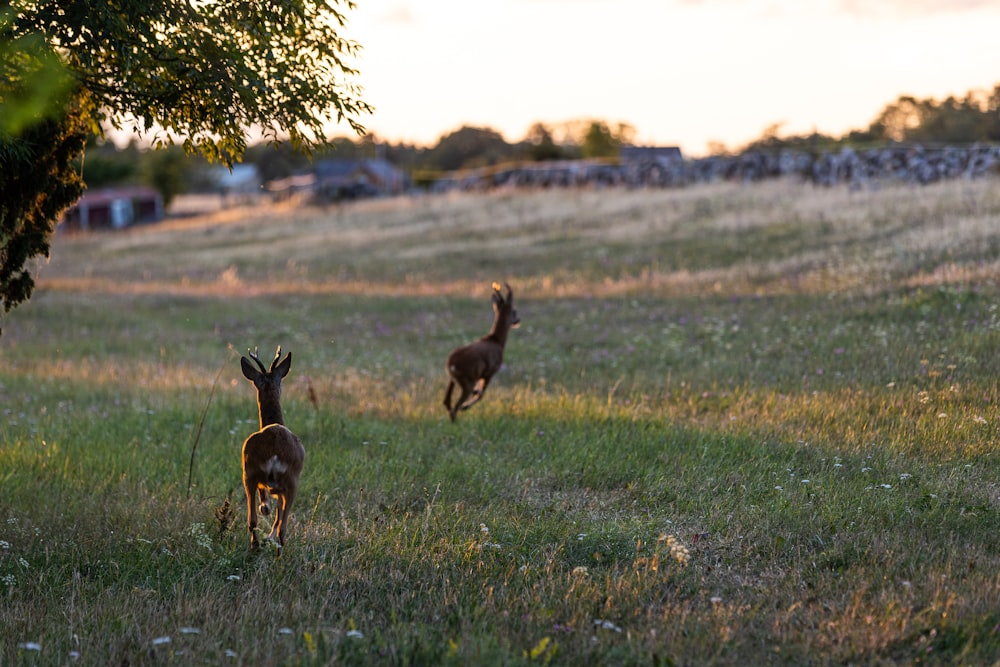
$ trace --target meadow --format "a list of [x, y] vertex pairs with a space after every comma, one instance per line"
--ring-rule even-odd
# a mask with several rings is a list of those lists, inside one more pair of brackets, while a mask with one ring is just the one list
[[[32, 299], [0, 320], [0, 664], [529, 665], [651, 665], [1000, 664], [1000, 462], [997, 457], [1000, 326], [1000, 181], [986, 180], [854, 191], [783, 182], [709, 185], [677, 190], [595, 190], [508, 192], [372, 201], [322, 208], [273, 204], [109, 233], [57, 236]], [[278, 344], [294, 355], [282, 398], [286, 420], [308, 451], [285, 550], [250, 550], [240, 475], [240, 443], [258, 424], [253, 388], [240, 374], [239, 357], [252, 347], [269, 359]], [[490, 284], [509, 280], [522, 323], [508, 341], [504, 365], [479, 404], [450, 423], [442, 403], [447, 352], [487, 332], [491, 321]]]

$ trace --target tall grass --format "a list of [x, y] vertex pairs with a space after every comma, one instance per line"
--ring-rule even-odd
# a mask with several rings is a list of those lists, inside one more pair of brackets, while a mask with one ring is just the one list
[[[108, 234], [58, 237], [33, 300], [4, 318], [0, 351], [0, 664], [915, 664], [995, 664], [1000, 653], [1000, 467], [996, 455], [1000, 190], [994, 181], [855, 192], [785, 183], [707, 186], [674, 191], [525, 192], [369, 202], [334, 208], [243, 211]], [[284, 554], [249, 552], [238, 448], [257, 423], [252, 389], [238, 373], [238, 352], [279, 344], [294, 355], [283, 398], [286, 421], [306, 444], [307, 460]], [[523, 326], [511, 333], [505, 368], [477, 406], [450, 424], [442, 404], [447, 352], [488, 330], [490, 283], [502, 278], [515, 285]], [[188, 464], [196, 442], [193, 484], [188, 489]]]

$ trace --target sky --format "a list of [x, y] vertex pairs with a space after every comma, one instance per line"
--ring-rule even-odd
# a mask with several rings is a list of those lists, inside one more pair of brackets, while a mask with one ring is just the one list
[[361, 122], [381, 140], [432, 146], [443, 136], [465, 125], [495, 129], [509, 142], [522, 140], [536, 121], [555, 127], [572, 120], [593, 119], [633, 126], [637, 145], [679, 146], [687, 156], [706, 155], [717, 144], [736, 149], [761, 136], [766, 128], [780, 123], [780, 135], [820, 132], [838, 137], [853, 129], [865, 129], [885, 106], [903, 95], [939, 99], [976, 90], [991, 90], [1000, 80], [1000, 0], [358, 0], [341, 34], [363, 46], [355, 65], [363, 99], [376, 109]]

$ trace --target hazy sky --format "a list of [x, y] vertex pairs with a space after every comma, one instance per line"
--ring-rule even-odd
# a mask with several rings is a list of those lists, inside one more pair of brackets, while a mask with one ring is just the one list
[[767, 126], [783, 122], [781, 134], [817, 131], [835, 135], [866, 127], [884, 106], [904, 94], [938, 99], [1000, 84], [1000, 0], [359, 0], [343, 34], [365, 48], [357, 64], [365, 98], [377, 111], [363, 123], [381, 138], [429, 145], [464, 124], [494, 128], [509, 141], [521, 140], [535, 121], [553, 125], [585, 117], [634, 126], [638, 144], [679, 145], [687, 155], [703, 155], [712, 140], [736, 148], [760, 136]]

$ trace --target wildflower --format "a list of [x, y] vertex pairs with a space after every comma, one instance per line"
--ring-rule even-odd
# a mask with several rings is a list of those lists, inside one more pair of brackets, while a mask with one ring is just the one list
[[158, 646], [171, 643], [172, 640], [170, 636], [161, 636], [153, 639], [151, 642], [153, 646]]
[[0, 540], [0, 550], [9, 550], [11, 545], [7, 542], [3, 540]]
[[0, 582], [2, 582], [11, 588], [16, 584], [16, 577], [12, 574], [7, 574], [0, 578]]
[[900, 476], [900, 480], [903, 481], [912, 478], [912, 474], [908, 473], [902, 473]]
[[24, 642], [18, 644], [18, 648], [24, 650], [40, 652], [42, 648], [40, 644], [36, 642]]
[[664, 542], [669, 549], [671, 557], [680, 565], [686, 565], [690, 559], [690, 553], [686, 546], [682, 544], [672, 535], [661, 535], [658, 541]]
[[622, 628], [607, 620], [595, 619], [594, 622], [594, 626], [600, 629], [610, 630], [618, 633], [622, 633]]
[[779, 491], [783, 491], [783, 487], [779, 485], [777, 486], [775, 486], [774, 489]]
[[199, 522], [191, 525], [188, 529], [188, 533], [200, 547], [207, 549], [208, 551], [212, 551], [212, 539], [208, 534], [204, 523]]
[[546, 663], [553, 656], [557, 645], [551, 642], [551, 638], [546, 636], [541, 639], [530, 651], [524, 651], [523, 656], [535, 661], [540, 657], [544, 656]]
[[987, 424], [987, 420], [981, 416], [980, 415], [976, 415], [972, 420], [976, 423], [983, 424]]
[[710, 601], [713, 605], [717, 605], [722, 603], [722, 598], [718, 596], [714, 596], [710, 598]]
[[231, 649], [226, 649], [224, 653], [226, 657], [233, 658], [237, 657], [238, 655], [236, 652]]
[[575, 566], [571, 572], [572, 575], [575, 576], [586, 577], [589, 573], [589, 569], [585, 566]]
[[489, 533], [489, 528], [483, 523], [481, 523], [479, 527], [480, 532], [484, 535], [488, 535]]
[[182, 627], [178, 630], [182, 634], [200, 634], [200, 629], [192, 627]]
[[363, 639], [363, 633], [355, 629], [347, 631], [346, 636], [348, 637], [358, 639]]
[[881, 484], [880, 487], [884, 489], [891, 489], [892, 487], [892, 485], [888, 484]]
[[230, 581], [239, 581], [241, 580], [241, 576], [237, 574], [234, 574], [227, 576], [227, 580]]
[[27, 560], [22, 557], [18, 557], [18, 564], [25, 570], [29, 569], [29, 564]]
[[277, 634], [282, 635], [292, 635], [293, 633], [292, 629], [288, 627], [282, 627], [277, 630]]

